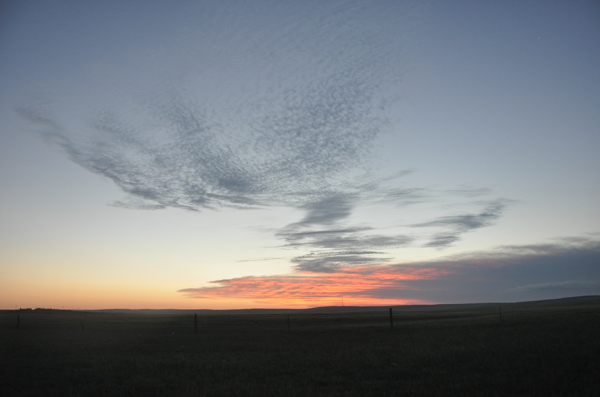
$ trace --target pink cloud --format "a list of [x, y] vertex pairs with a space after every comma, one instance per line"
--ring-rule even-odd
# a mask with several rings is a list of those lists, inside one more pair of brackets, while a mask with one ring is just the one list
[[341, 268], [335, 272], [319, 274], [311, 273], [304, 273], [289, 275], [258, 277], [245, 277], [213, 281], [216, 286], [184, 289], [179, 291], [192, 298], [209, 299], [247, 299], [259, 303], [279, 304], [287, 306], [317, 306], [333, 304], [338, 304], [343, 297], [345, 303], [355, 305], [402, 304], [413, 303], [431, 303], [420, 299], [398, 299], [394, 298], [386, 299], [373, 296], [369, 291], [393, 288], [409, 290], [416, 288], [403, 282], [410, 280], [422, 280], [435, 278], [447, 273], [447, 271], [433, 268], [427, 268], [392, 266], [361, 266], [357, 267]]

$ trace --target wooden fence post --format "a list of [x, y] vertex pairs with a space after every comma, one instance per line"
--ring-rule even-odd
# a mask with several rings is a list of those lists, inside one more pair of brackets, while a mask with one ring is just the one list
[[499, 309], [499, 322], [502, 323], [502, 316], [501, 307], [497, 308]]
[[389, 308], [390, 327], [391, 331], [393, 331], [393, 319], [392, 308]]
[[197, 333], [197, 314], [194, 314], [194, 333]]
[[20, 315], [17, 315], [17, 323], [16, 328], [19, 329], [20, 319]]
[[287, 315], [287, 324], [288, 332], [290, 332], [290, 317], [291, 316]]

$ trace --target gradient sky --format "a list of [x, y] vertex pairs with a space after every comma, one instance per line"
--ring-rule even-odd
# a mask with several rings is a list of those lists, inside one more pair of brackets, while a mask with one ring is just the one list
[[0, 309], [43, 307], [74, 309], [133, 308], [297, 308], [331, 305], [376, 305], [427, 303], [507, 302], [600, 294], [600, 6], [597, 1], [227, 1], [12, 1], [0, 3]]

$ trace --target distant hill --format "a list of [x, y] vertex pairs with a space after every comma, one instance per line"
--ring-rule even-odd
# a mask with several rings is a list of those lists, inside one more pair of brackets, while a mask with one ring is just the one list
[[480, 308], [493, 308], [497, 307], [510, 308], [537, 308], [593, 306], [600, 306], [600, 295], [585, 296], [533, 301], [519, 302], [471, 303], [459, 304], [408, 305], [388, 306], [334, 306], [318, 307], [306, 309], [247, 309], [229, 310], [191, 309], [187, 310], [177, 309], [120, 309], [86, 310], [90, 312], [119, 313], [140, 314], [197, 314], [201, 315], [228, 314], [297, 314], [304, 313], [308, 314], [323, 313], [367, 312], [372, 311], [384, 311], [392, 307], [394, 311], [428, 311], [451, 310], [462, 310]]

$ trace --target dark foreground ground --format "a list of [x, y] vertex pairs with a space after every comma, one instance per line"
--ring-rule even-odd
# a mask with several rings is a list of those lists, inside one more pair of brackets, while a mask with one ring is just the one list
[[290, 314], [283, 314], [199, 315], [196, 334], [193, 315], [110, 314], [60, 311], [52, 312], [0, 312], [0, 396], [179, 396], [466, 396], [600, 396], [600, 302], [592, 304], [585, 305], [503, 306], [501, 318], [497, 307], [448, 307], [443, 310], [396, 311], [391, 332], [388, 310], [335, 314]]

